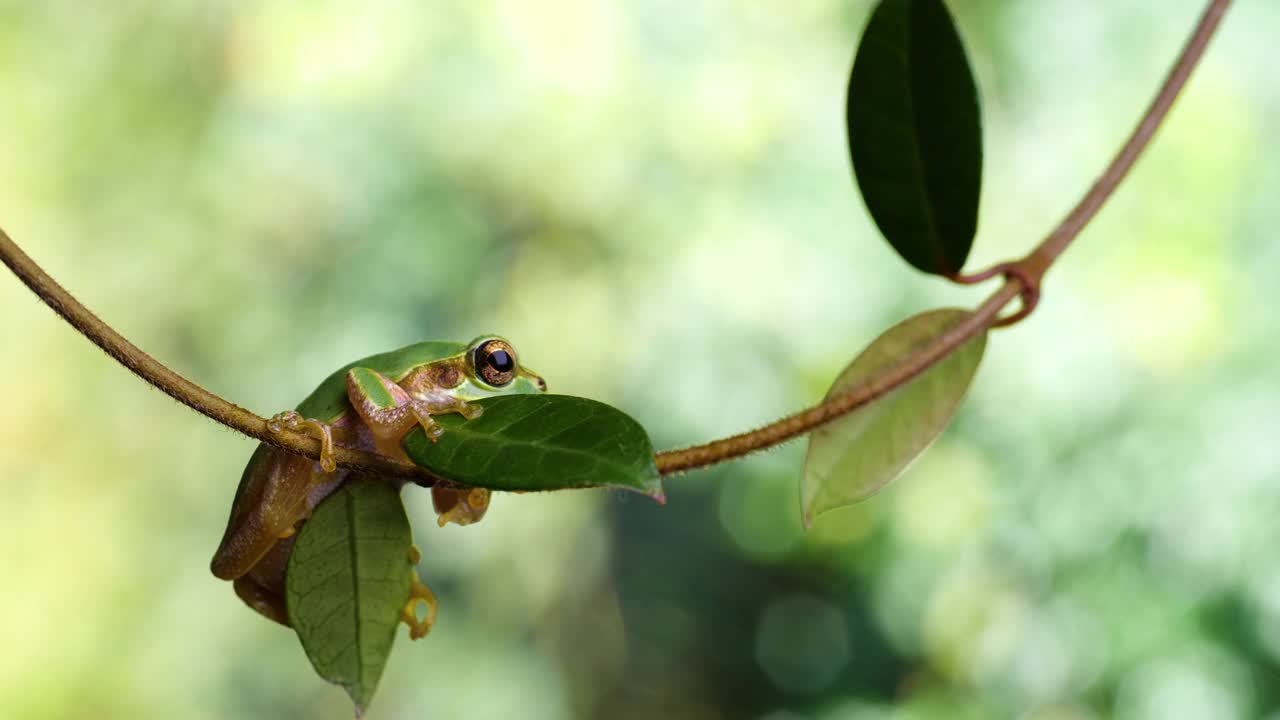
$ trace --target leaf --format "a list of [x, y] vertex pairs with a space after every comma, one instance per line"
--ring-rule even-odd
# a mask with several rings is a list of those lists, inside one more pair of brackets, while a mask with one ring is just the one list
[[[803, 519], [807, 528], [820, 513], [855, 503], [879, 491], [898, 476], [939, 435], [952, 418], [974, 376], [985, 349], [986, 335], [984, 331], [922, 374], [880, 398], [811, 433], [801, 486]], [[969, 316], [970, 312], [954, 309], [940, 309], [917, 315], [889, 329], [864, 350], [838, 377], [827, 397], [839, 394], [880, 375], [924, 347]]]
[[607, 486], [637, 491], [665, 503], [653, 455], [653, 447], [645, 431], [635, 420], [615, 408], [593, 400], [567, 395], [505, 395], [474, 402], [485, 408], [482, 416], [469, 421], [456, 414], [434, 416], [446, 429], [437, 442], [429, 442], [420, 429], [408, 434], [403, 445], [411, 460], [443, 478], [471, 486], [502, 490], [530, 491]]
[[926, 273], [958, 274], [968, 256], [976, 229], [982, 169], [982, 139], [977, 89], [959, 36], [942, 0], [882, 0], [866, 27], [852, 68], [847, 99], [847, 129], [853, 167], [865, 204], [882, 234], [907, 262]]
[[327, 681], [345, 687], [360, 715], [371, 700], [391, 651], [402, 608], [410, 595], [412, 534], [398, 491], [379, 481], [352, 481], [323, 501], [300, 530], [287, 565], [286, 596], [288, 617], [317, 673]]

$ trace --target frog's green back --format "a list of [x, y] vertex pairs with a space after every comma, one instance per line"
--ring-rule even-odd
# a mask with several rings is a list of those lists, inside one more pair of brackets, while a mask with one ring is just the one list
[[423, 364], [460, 354], [467, 350], [468, 344], [445, 341], [426, 341], [388, 352], [372, 355], [347, 364], [329, 376], [306, 398], [295, 408], [303, 417], [319, 419], [324, 422], [331, 422], [335, 420], [350, 408], [346, 390], [345, 377], [350, 369], [358, 366], [372, 369], [395, 381], [402, 379], [410, 370]]

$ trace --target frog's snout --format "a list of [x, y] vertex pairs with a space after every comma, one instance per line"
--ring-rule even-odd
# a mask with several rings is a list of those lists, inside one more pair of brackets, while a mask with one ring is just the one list
[[537, 388], [539, 392], [545, 393], [547, 390], [547, 384], [543, 377], [538, 374], [527, 367], [521, 366], [519, 370], [520, 374], [532, 382]]

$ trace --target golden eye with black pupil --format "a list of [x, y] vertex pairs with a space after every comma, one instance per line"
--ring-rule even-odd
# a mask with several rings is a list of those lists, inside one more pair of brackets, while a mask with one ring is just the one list
[[476, 372], [483, 381], [490, 386], [501, 387], [511, 383], [515, 378], [517, 367], [514, 351], [509, 344], [502, 340], [493, 339], [481, 343], [474, 351], [473, 361]]

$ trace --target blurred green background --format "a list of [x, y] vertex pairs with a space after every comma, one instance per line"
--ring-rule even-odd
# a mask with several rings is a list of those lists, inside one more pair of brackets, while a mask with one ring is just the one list
[[[556, 392], [596, 397], [635, 414], [664, 448], [740, 431], [817, 400], [849, 359], [884, 327], [930, 306], [976, 304], [984, 293], [915, 274], [879, 240], [852, 185], [843, 138], [844, 85], [870, 1], [753, 3], [696, 0], [142, 2], [0, 2], [0, 223], [46, 269], [127, 337], [204, 386], [265, 416], [291, 406], [338, 364], [422, 339], [503, 332]], [[499, 497], [482, 525], [436, 529], [426, 493], [406, 490], [427, 581], [441, 594], [440, 624], [425, 642], [398, 641], [369, 718], [765, 718], [777, 720], [1280, 718], [1280, 281], [1280, 133], [1274, 38], [1280, 5], [1241, 0], [1160, 136], [1127, 185], [1051, 275], [1034, 319], [994, 337], [968, 402], [946, 435], [892, 489], [801, 532], [797, 493], [803, 443], [668, 481], [669, 505], [602, 491]], [[77, 335], [11, 276], [0, 279], [0, 718], [347, 718], [347, 697], [315, 677], [293, 635], [253, 614], [207, 569], [251, 443], [151, 390]], [[987, 175], [973, 269], [1027, 250], [1079, 197], [1137, 118], [1200, 10], [1200, 2], [951, 1], [983, 89]]]

